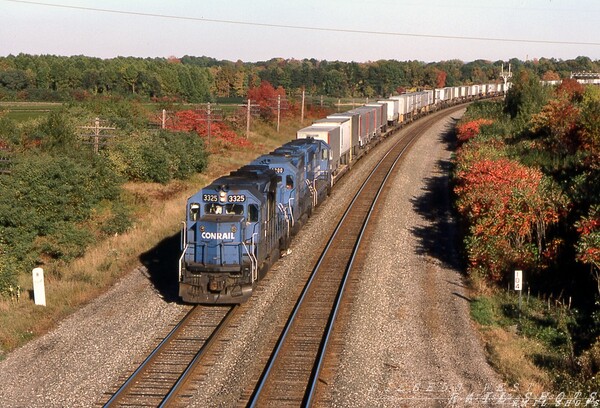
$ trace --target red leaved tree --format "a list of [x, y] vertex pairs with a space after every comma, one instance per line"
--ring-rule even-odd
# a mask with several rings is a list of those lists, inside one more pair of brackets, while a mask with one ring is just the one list
[[575, 224], [580, 237], [577, 243], [577, 258], [581, 263], [589, 264], [593, 276], [596, 281], [598, 293], [600, 294], [600, 206], [593, 206], [590, 210], [587, 216], [583, 217]]
[[489, 125], [493, 123], [493, 121], [489, 119], [480, 118], [480, 119], [470, 121], [462, 123], [457, 126], [457, 138], [460, 143], [463, 143], [478, 135], [480, 131], [481, 126], [485, 125]]
[[484, 159], [474, 162], [466, 169], [460, 170], [457, 174], [457, 184], [455, 188], [458, 210], [469, 222], [470, 234], [467, 241], [468, 258], [471, 268], [480, 270], [487, 274], [494, 280], [502, 280], [514, 267], [527, 268], [539, 268], [545, 248], [545, 238], [548, 227], [556, 223], [566, 207], [566, 199], [559, 190], [537, 169], [529, 168], [515, 161], [502, 158], [496, 160]]
[[[179, 131], [196, 132], [200, 136], [204, 138], [208, 138], [209, 130], [209, 122], [205, 114], [199, 111], [193, 110], [187, 110], [183, 111], [179, 111], [175, 113], [175, 121], [167, 126], [169, 129]], [[250, 141], [238, 135], [222, 122], [210, 121], [210, 131], [211, 143], [217, 143], [222, 148], [241, 147], [252, 146]]]
[[437, 71], [436, 83], [436, 87], [439, 88], [444, 88], [445, 86], [447, 75], [448, 74], [444, 71], [440, 70]]
[[278, 97], [280, 104], [279, 109], [282, 116], [289, 110], [289, 105], [286, 96], [285, 89], [280, 86], [276, 89], [267, 81], [262, 81], [258, 87], [250, 88], [247, 96], [252, 102], [259, 105], [260, 115], [263, 119], [271, 121], [276, 117], [278, 106]]
[[538, 135], [549, 150], [555, 153], [562, 154], [572, 154], [580, 147], [580, 141], [578, 127], [580, 113], [580, 109], [573, 104], [569, 97], [564, 96], [549, 101], [538, 114], [532, 115], [532, 131]]

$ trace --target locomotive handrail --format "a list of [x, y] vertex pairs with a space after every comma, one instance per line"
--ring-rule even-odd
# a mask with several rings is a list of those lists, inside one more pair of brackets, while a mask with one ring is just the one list
[[[243, 247], [247, 254], [251, 262], [252, 276], [252, 282], [256, 281], [257, 277], [257, 260], [255, 255], [252, 250], [251, 252], [248, 247], [244, 241], [240, 242], [242, 243]], [[258, 233], [256, 233], [256, 232], [252, 234], [251, 240], [250, 247], [253, 248], [255, 247], [254, 238]]]
[[188, 244], [186, 244], [179, 259], [178, 272], [179, 281], [181, 282], [182, 280], [182, 268], [184, 260], [183, 260], [185, 255], [188, 248]]
[[182, 227], [180, 238], [180, 249], [183, 249], [185, 245], [186, 243], [187, 245], [187, 236], [186, 231], [187, 233], [187, 228], [186, 221], [181, 221]]
[[183, 225], [181, 233], [181, 238], [180, 247], [182, 247], [182, 254], [180, 258], [179, 257], [178, 272], [178, 277], [180, 283], [182, 280], [182, 272], [183, 260], [187, 251], [188, 247], [187, 238], [187, 226], [185, 221], [181, 221], [182, 225]]
[[[289, 214], [290, 212], [291, 226], [293, 227], [295, 223], [294, 217], [293, 215], [293, 211], [292, 202], [294, 199], [294, 197], [290, 197], [289, 202], [288, 200]], [[288, 233], [289, 235], [289, 232]]]
[[256, 281], [258, 277], [258, 261], [254, 252], [256, 248], [255, 234], [257, 236], [258, 236], [258, 232], [254, 232], [251, 238], [251, 247], [253, 250], [250, 255], [250, 257], [252, 261], [252, 282]]

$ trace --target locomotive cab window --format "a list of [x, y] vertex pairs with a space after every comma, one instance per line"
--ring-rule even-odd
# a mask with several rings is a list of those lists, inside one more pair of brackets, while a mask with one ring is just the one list
[[291, 175], [287, 175], [286, 178], [286, 189], [292, 189], [294, 188], [294, 184], [293, 179]]
[[325, 160], [329, 158], [329, 153], [328, 149], [323, 149], [322, 152], [322, 159]]
[[200, 205], [197, 203], [194, 203], [190, 204], [190, 211], [189, 216], [190, 220], [195, 221], [197, 221], [200, 208]]
[[211, 203], [209, 204], [205, 204], [205, 213], [208, 214], [222, 214], [223, 212], [223, 208], [222, 206], [218, 204]]
[[250, 204], [248, 207], [248, 221], [251, 222], [257, 222], [259, 218], [259, 211], [258, 206], [254, 204]]
[[243, 215], [244, 213], [244, 206], [240, 204], [229, 204], [225, 205], [225, 213], [228, 214]]

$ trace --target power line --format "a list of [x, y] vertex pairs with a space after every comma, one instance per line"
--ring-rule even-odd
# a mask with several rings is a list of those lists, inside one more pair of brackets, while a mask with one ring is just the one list
[[518, 39], [485, 37], [459, 36], [406, 33], [384, 31], [364, 30], [334, 28], [264, 23], [255, 22], [204, 18], [139, 12], [120, 10], [66, 5], [22, 0], [4, 0], [9, 2], [60, 8], [99, 12], [117, 14], [169, 19], [215, 23], [241, 25], [260, 27], [290, 29], [314, 31], [360, 34], [396, 36], [405, 37], [442, 39], [484, 41], [546, 44], [600, 46], [600, 42], [558, 41], [550, 40]]

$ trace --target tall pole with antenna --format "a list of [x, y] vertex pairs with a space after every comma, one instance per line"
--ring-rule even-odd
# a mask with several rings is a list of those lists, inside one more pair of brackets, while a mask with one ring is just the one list
[[500, 77], [503, 79], [504, 83], [504, 96], [506, 99], [507, 85], [508, 81], [511, 77], [512, 79], [511, 65], [509, 62], [508, 66], [508, 70], [506, 73], [504, 70], [504, 62], [502, 65]]

